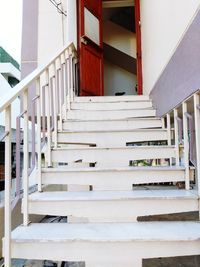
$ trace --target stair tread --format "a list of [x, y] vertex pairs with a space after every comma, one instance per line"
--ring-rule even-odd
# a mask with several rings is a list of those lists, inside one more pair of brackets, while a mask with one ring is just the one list
[[187, 191], [185, 190], [171, 189], [173, 190], [145, 190], [123, 191], [97, 191], [75, 192], [65, 192], [61, 191], [47, 192], [40, 193], [38, 192], [34, 193], [29, 196], [30, 201], [44, 201], [42, 202], [49, 201], [86, 201], [117, 200], [152, 199], [159, 199], [163, 200], [174, 199], [198, 199], [198, 194], [196, 190]]
[[75, 97], [74, 102], [93, 102], [97, 102], [99, 103], [107, 101], [106, 102], [112, 101], [110, 102], [126, 102], [149, 101], [147, 100], [152, 101], [149, 98], [149, 96], [141, 95], [143, 96], [133, 95], [125, 95], [121, 96], [105, 96], [97, 97]]
[[100, 168], [96, 167], [90, 168], [52, 168], [44, 168], [43, 167], [42, 172], [82, 172], [105, 172], [122, 171], [126, 171], [130, 172], [135, 171], [173, 171], [184, 171], [185, 169], [184, 167], [180, 166], [160, 166], [156, 167], [152, 166], [143, 166], [139, 167], [128, 167], [118, 168], [120, 167], [112, 168]]
[[125, 122], [130, 121], [134, 121], [149, 120], [153, 120], [160, 121], [160, 118], [154, 116], [152, 117], [143, 117], [139, 118], [137, 117], [133, 118], [135, 117], [123, 118], [123, 119], [121, 118], [117, 119], [119, 118], [103, 119], [100, 121], [95, 119], [91, 120], [85, 119], [70, 119], [70, 118], [66, 120], [63, 121], [66, 122], [84, 122], [82, 123], [87, 122], [97, 122], [97, 120], [100, 124], [101, 123], [105, 121], [121, 121]]
[[137, 150], [135, 149], [140, 150], [145, 148], [146, 149], [173, 149], [176, 147], [174, 146], [162, 145], [159, 145], [155, 146], [133, 146], [117, 147], [85, 147], [63, 147], [53, 148], [51, 149], [56, 151], [63, 150], [94, 150], [132, 150], [130, 149]]
[[37, 242], [67, 242], [71, 241], [106, 242], [117, 242], [150, 241], [154, 242], [159, 241], [200, 241], [200, 222], [138, 222], [136, 223], [94, 223], [96, 224], [86, 223], [82, 224], [52, 223], [31, 224], [28, 226], [18, 226], [12, 233], [12, 242], [18, 243], [27, 242], [25, 243]]
[[147, 128], [149, 129], [136, 129], [130, 130], [132, 129], [122, 130], [109, 130], [105, 129], [97, 130], [90, 130], [92, 131], [86, 130], [70, 131], [65, 130], [59, 131], [57, 132], [60, 133], [105, 133], [118, 132], [122, 133], [127, 132], [148, 132], [146, 133], [151, 132], [167, 132], [167, 130], [165, 129], [160, 128], [156, 129], [155, 128], [151, 129]]

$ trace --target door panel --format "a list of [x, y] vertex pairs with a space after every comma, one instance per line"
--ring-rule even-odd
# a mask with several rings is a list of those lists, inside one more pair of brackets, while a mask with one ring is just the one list
[[80, 69], [80, 96], [87, 96], [94, 95], [98, 96], [103, 95], [103, 51], [102, 28], [103, 25], [102, 20], [102, 0], [79, 0], [79, 27], [78, 31], [79, 45]]

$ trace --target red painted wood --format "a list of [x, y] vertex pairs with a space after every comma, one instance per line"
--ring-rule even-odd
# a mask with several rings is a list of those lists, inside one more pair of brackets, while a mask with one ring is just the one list
[[[79, 25], [78, 30], [79, 45], [80, 71], [80, 96], [100, 96], [104, 94], [103, 87], [103, 37], [102, 30], [103, 26], [102, 13], [102, 0], [78, 0], [78, 7], [79, 11], [78, 24]], [[100, 27], [100, 44], [99, 46], [95, 44], [90, 40], [86, 38], [87, 44], [82, 43], [80, 37], [85, 36], [84, 25], [84, 10], [85, 6], [99, 21]]]
[[141, 34], [140, 11], [140, 0], [135, 0], [135, 15], [136, 33], [136, 39], [137, 45], [136, 43], [137, 49], [137, 71], [138, 89], [138, 94], [141, 95], [143, 94], [143, 84], [142, 67], [142, 49], [141, 38]]

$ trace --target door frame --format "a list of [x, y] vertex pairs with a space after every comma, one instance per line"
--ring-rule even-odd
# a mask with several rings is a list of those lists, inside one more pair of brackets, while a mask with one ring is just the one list
[[[142, 61], [142, 45], [141, 26], [141, 13], [140, 0], [134, 0], [135, 6], [135, 17], [136, 37], [136, 50], [137, 72], [137, 77], [138, 89], [137, 91], [138, 95], [142, 95], [143, 93], [143, 80]], [[81, 0], [76, 0], [77, 4], [77, 37], [79, 37], [80, 33], [80, 28], [82, 24], [81, 24], [80, 20], [80, 16], [79, 11], [80, 13], [79, 5], [79, 1]], [[78, 54], [80, 53], [80, 43], [78, 38], [77, 42]], [[80, 68], [79, 70], [79, 80], [81, 76], [80, 72]], [[79, 86], [80, 84], [80, 79], [79, 81]], [[101, 29], [103, 28], [102, 26]], [[102, 32], [101, 35], [102, 37]]]
[[142, 45], [141, 28], [141, 19], [140, 4], [140, 0], [135, 0], [135, 16], [136, 34], [136, 47], [137, 51], [136, 52], [137, 72], [138, 90], [138, 95], [142, 95], [143, 93], [143, 81], [142, 64]]

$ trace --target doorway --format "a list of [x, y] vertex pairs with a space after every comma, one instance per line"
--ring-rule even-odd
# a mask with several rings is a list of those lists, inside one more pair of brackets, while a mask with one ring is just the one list
[[141, 49], [140, 13], [140, 0], [125, 0], [121, 1], [115, 0], [95, 0], [78, 0], [78, 47], [80, 58], [80, 96], [89, 95], [131, 95], [142, 94], [142, 72]]

